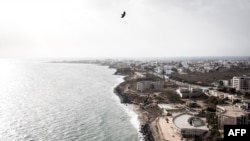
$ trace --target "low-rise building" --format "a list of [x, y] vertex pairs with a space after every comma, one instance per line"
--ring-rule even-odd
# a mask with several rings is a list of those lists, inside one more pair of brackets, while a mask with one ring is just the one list
[[229, 85], [229, 81], [227, 80], [222, 80], [223, 84], [223, 86], [228, 87]]
[[203, 90], [199, 88], [192, 88], [194, 87], [188, 88], [184, 87], [180, 87], [176, 90], [177, 94], [179, 94], [181, 98], [188, 98], [197, 97], [203, 94]]
[[191, 87], [190, 90], [191, 93], [202, 93], [203, 91], [201, 88]]
[[151, 89], [155, 89], [159, 90], [164, 88], [164, 81], [155, 81], [157, 82], [151, 81], [139, 81], [141, 82], [137, 82], [137, 90], [139, 91], [143, 91]]
[[[223, 106], [221, 105], [217, 105], [216, 108], [216, 113], [218, 117], [218, 124], [220, 129], [223, 129], [224, 127], [224, 125], [235, 125], [244, 124], [248, 124], [249, 122], [250, 113], [248, 105], [246, 107], [246, 102], [245, 104], [229, 105]], [[245, 108], [247, 107], [248, 109]]]
[[162, 67], [157, 67], [153, 70], [155, 70], [155, 72], [159, 74], [163, 74], [164, 72], [164, 68]]
[[188, 113], [183, 113], [178, 115], [173, 118], [173, 127], [176, 132], [180, 134], [184, 137], [197, 136], [201, 136], [203, 135], [209, 130], [205, 123], [205, 121], [200, 118], [195, 117]]
[[209, 95], [220, 98], [221, 99], [228, 98], [229, 94], [227, 93], [216, 90], [209, 90]]
[[230, 101], [231, 99], [231, 103], [232, 102], [243, 100], [241, 99], [243, 98], [237, 95], [228, 94], [227, 97]]
[[145, 78], [146, 77], [145, 74], [144, 74], [140, 72], [135, 72], [135, 78]]

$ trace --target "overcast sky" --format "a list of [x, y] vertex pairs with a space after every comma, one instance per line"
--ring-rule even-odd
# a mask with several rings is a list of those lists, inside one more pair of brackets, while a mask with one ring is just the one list
[[[250, 56], [250, 0], [0, 0], [0, 57], [20, 58], [35, 57], [51, 58], [52, 57], [119, 57], [155, 57], [198, 56]], [[121, 14], [124, 10], [128, 13], [124, 19], [120, 18]]]

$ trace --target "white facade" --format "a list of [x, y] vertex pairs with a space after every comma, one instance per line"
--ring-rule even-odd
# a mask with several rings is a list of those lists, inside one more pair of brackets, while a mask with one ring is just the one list
[[223, 86], [227, 86], [225, 87], [229, 86], [229, 81], [227, 80], [222, 80], [223, 84]]
[[230, 94], [218, 91], [219, 90], [209, 90], [209, 95], [210, 95], [220, 98], [220, 99], [229, 98]]
[[163, 67], [156, 67], [155, 70], [155, 72], [159, 74], [163, 74], [164, 70]]
[[249, 90], [250, 88], [250, 77], [244, 76], [238, 77], [234, 76], [236, 77], [233, 77], [232, 82], [232, 87], [236, 89], [237, 90]]
[[196, 88], [190, 88], [180, 87], [176, 90], [177, 94], [179, 94], [181, 98], [196, 97], [202, 95], [200, 94], [204, 94], [203, 93], [202, 89]]
[[172, 73], [172, 70], [170, 70], [174, 67], [173, 66], [169, 66], [167, 65], [163, 67], [165, 74], [167, 74], [167, 75]]

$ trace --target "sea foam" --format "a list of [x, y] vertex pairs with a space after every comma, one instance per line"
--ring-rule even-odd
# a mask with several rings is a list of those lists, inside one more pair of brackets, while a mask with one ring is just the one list
[[[140, 141], [144, 141], [144, 139], [143, 134], [139, 131], [141, 130], [140, 126], [141, 126], [140, 122], [138, 118], [138, 114], [134, 111], [134, 107], [133, 104], [122, 104], [121, 105], [120, 100], [118, 96], [114, 96], [111, 98], [114, 98], [117, 104], [122, 107], [122, 108], [127, 114], [130, 118], [130, 122], [137, 131], [138, 135]], [[118, 84], [115, 84], [112, 88], [112, 92], [116, 86], [117, 87], [120, 83], [124, 82], [124, 76], [122, 76], [116, 79], [117, 83]]]

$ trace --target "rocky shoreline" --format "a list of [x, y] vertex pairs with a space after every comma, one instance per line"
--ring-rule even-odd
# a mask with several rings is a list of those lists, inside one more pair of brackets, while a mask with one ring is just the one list
[[[153, 137], [152, 133], [150, 129], [150, 125], [149, 125], [150, 123], [148, 122], [144, 124], [141, 124], [143, 122], [139, 119], [141, 126], [140, 124], [140, 127], [139, 132], [143, 135], [144, 141], [155, 141]], [[131, 104], [131, 101], [126, 96], [121, 94], [119, 91], [118, 86], [114, 89], [114, 93], [119, 97], [121, 103], [124, 104]], [[136, 112], [138, 112], [137, 110]]]
[[143, 135], [144, 139], [144, 141], [155, 141], [152, 134], [149, 123], [148, 123], [141, 125], [140, 130], [140, 131]]
[[[142, 135], [144, 141], [154, 141], [159, 140], [163, 141], [162, 139], [162, 135], [159, 131], [159, 127], [156, 122], [155, 122], [157, 118], [162, 117], [163, 112], [158, 105], [160, 103], [183, 103], [177, 95], [175, 90], [177, 86], [171, 82], [166, 82], [165, 84], [165, 79], [161, 77], [158, 77], [153, 74], [148, 72], [144, 72], [136, 71], [130, 68], [125, 69], [117, 66], [107, 65], [111, 68], [116, 70], [114, 74], [115, 75], [125, 76], [123, 78], [124, 81], [119, 84], [114, 88], [114, 93], [119, 97], [121, 104], [129, 104], [133, 105], [133, 111], [138, 115], [138, 119], [140, 124], [139, 131]], [[142, 81], [159, 82], [164, 82], [164, 89], [155, 89], [153, 88], [146, 91], [139, 91], [137, 88], [137, 84]]]
[[[142, 124], [142, 122], [139, 117], [139, 121], [141, 125], [140, 126], [139, 132], [143, 135], [143, 137], [144, 141], [155, 141], [153, 137], [152, 132], [151, 133], [149, 122]], [[124, 104], [132, 104], [128, 97], [124, 95], [122, 95], [120, 89], [118, 87], [120, 86], [118, 86], [114, 88], [114, 92], [119, 98], [121, 103]], [[138, 112], [137, 110], [136, 113]]]
[[119, 98], [121, 103], [124, 104], [131, 104], [131, 102], [128, 98], [127, 96], [121, 94], [121, 89], [119, 87], [120, 84], [114, 88], [114, 92]]
[[[143, 136], [143, 140], [146, 141], [155, 141], [155, 140], [152, 134], [150, 127], [150, 122], [149, 120], [145, 120], [145, 118], [140, 118], [140, 115], [143, 115], [142, 110], [135, 110], [135, 111], [138, 115], [138, 119], [140, 123], [140, 127], [139, 131]], [[124, 83], [126, 83], [126, 77], [125, 77], [123, 82], [122, 82], [117, 86], [114, 88], [114, 92], [119, 98], [121, 103], [124, 104], [134, 104], [132, 105], [137, 106], [139, 105], [135, 105], [130, 99], [129, 96], [128, 96], [123, 93], [124, 87]], [[113, 74], [116, 75], [121, 75], [119, 74]]]

